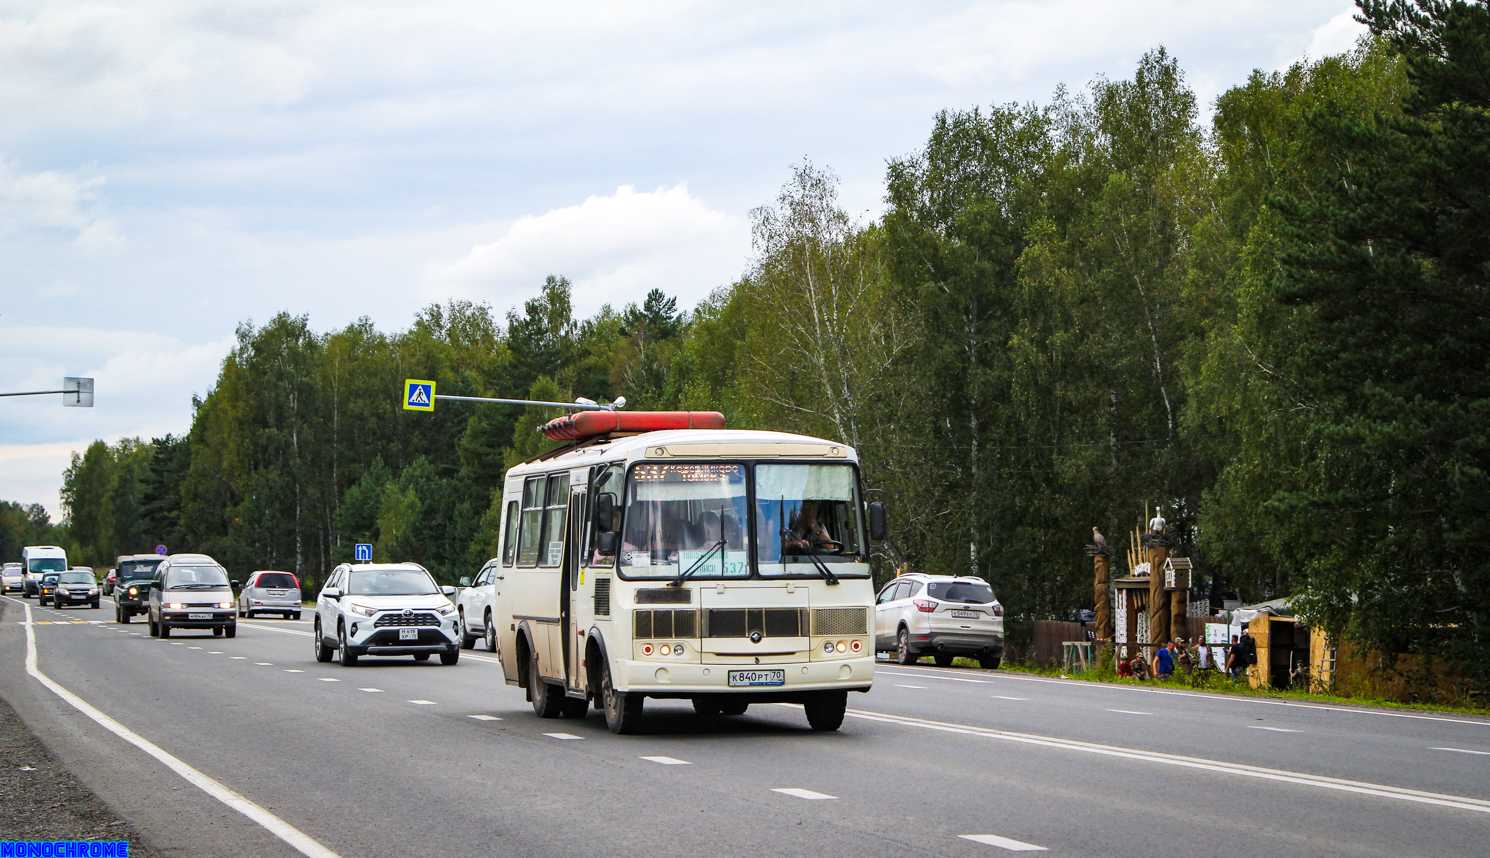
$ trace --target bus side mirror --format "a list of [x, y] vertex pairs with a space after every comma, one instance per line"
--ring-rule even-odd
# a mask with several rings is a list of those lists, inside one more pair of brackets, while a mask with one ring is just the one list
[[612, 533], [615, 529], [615, 495], [608, 493], [602, 493], [595, 498], [594, 521], [595, 528], [599, 533], [606, 534]]
[[885, 540], [887, 535], [887, 522], [885, 506], [882, 502], [873, 502], [868, 505], [869, 531], [869, 536], [872, 541], [881, 542]]
[[611, 557], [616, 554], [619, 543], [619, 534], [615, 532], [602, 532], [597, 535], [596, 542], [596, 552], [602, 556]]

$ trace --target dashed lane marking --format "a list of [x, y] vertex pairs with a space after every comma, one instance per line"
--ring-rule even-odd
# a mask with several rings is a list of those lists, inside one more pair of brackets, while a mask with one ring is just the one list
[[1461, 753], [1466, 754], [1490, 756], [1490, 751], [1484, 751], [1445, 747], [1436, 747], [1431, 750]]
[[220, 651], [208, 651], [207, 654], [224, 654]]
[[341, 680], [337, 678], [327, 677], [317, 677], [318, 681], [329, 682], [340, 682]]
[[836, 800], [837, 797], [810, 790], [799, 788], [773, 788], [772, 791], [782, 794], [808, 800]]
[[927, 687], [922, 686], [902, 684], [895, 684], [894, 687], [916, 689], [923, 690]]
[[261, 662], [256, 662], [254, 666], [273, 666], [273, 663]]
[[383, 689], [368, 687], [363, 688], [359, 688], [360, 691], [371, 693], [383, 693]]
[[1145, 716], [1150, 715], [1152, 713], [1131, 710], [1115, 709], [1106, 709], [1105, 711], [1122, 714], [1137, 715]]
[[581, 740], [583, 737], [572, 734], [560, 732], [555, 732], [553, 733], [544, 733], [543, 735], [556, 739], [563, 740]]
[[184, 644], [177, 642], [171, 642], [171, 645], [180, 646], [184, 646]]
[[681, 760], [667, 756], [641, 756], [640, 759], [664, 765], [692, 765], [689, 761]]
[[995, 699], [999, 699], [1013, 701], [1023, 701], [1027, 702], [1027, 698], [1014, 697], [1010, 696], [996, 695], [991, 695]]
[[309, 858], [340, 858], [337, 854], [277, 816], [139, 735], [77, 696], [39, 670], [35, 637], [29, 604], [26, 608], [27, 650], [25, 664], [27, 673], [63, 700], [112, 733], [143, 751], [204, 792], [258, 824]]
[[499, 721], [504, 719], [499, 717], [483, 714], [474, 714], [466, 716], [475, 720], [486, 721]]
[[303, 673], [304, 671], [300, 669], [285, 669], [284, 673], [285, 672], [294, 673]]
[[188, 649], [195, 650], [201, 650], [202, 648], [198, 646], [190, 646], [192, 647], [188, 647]]
[[975, 835], [959, 835], [960, 838], [983, 844], [998, 847], [1010, 851], [1048, 851], [1044, 847], [992, 834], [977, 834]]
[[407, 701], [412, 704], [419, 705], [436, 705], [435, 701], [426, 700], [422, 699], [412, 699]]
[[229, 660], [246, 660], [246, 657], [240, 656], [234, 656], [229, 658], [231, 659]]
[[1254, 729], [1284, 733], [1300, 733], [1305, 731], [1298, 730], [1257, 725], [1246, 725], [1250, 729]]

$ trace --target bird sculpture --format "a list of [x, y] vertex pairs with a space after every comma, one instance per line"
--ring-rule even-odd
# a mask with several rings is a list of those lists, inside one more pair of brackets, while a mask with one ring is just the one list
[[1155, 515], [1149, 522], [1149, 529], [1151, 533], [1158, 534], [1163, 534], [1166, 526], [1166, 521], [1162, 516], [1162, 507], [1156, 508]]
[[1096, 526], [1092, 527], [1094, 543], [1098, 548], [1104, 549], [1108, 547], [1108, 543], [1105, 537], [1101, 534]]

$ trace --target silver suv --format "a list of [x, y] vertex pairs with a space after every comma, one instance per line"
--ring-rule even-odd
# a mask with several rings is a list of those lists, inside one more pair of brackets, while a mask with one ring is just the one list
[[259, 570], [252, 573], [240, 591], [237, 601], [238, 617], [253, 618], [255, 614], [268, 613], [280, 614], [287, 619], [299, 620], [302, 606], [300, 584], [293, 574], [280, 571]]
[[957, 577], [914, 573], [897, 577], [884, 587], [876, 599], [876, 651], [893, 652], [899, 664], [913, 664], [925, 655], [932, 655], [938, 666], [949, 666], [957, 655], [975, 656], [982, 667], [990, 669], [999, 667], [1004, 644], [1003, 607], [997, 600], [990, 585], [980, 578], [968, 576]]

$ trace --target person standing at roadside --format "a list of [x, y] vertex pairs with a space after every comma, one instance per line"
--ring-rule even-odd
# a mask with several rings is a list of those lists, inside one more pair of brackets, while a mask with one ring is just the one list
[[1225, 662], [1225, 668], [1228, 678], [1235, 681], [1238, 677], [1241, 654], [1239, 647], [1239, 640], [1237, 635], [1232, 635], [1230, 644], [1226, 651]]
[[1196, 660], [1196, 655], [1192, 641], [1184, 641], [1176, 639], [1175, 643], [1176, 647], [1175, 654], [1176, 661], [1185, 678], [1189, 679], [1193, 673]]
[[1171, 641], [1158, 650], [1153, 658], [1152, 670], [1156, 679], [1165, 680], [1172, 678], [1175, 670], [1175, 641]]

